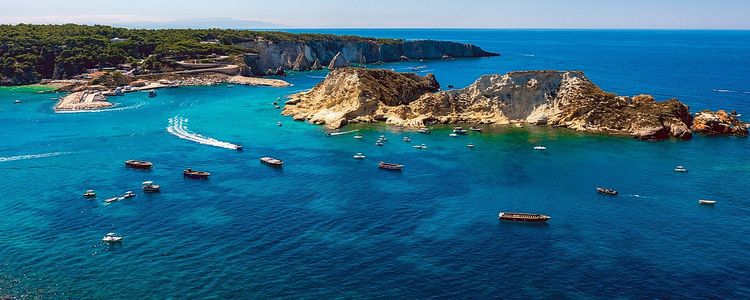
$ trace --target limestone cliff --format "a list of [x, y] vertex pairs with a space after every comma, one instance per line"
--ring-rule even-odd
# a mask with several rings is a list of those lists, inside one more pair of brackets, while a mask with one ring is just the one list
[[507, 124], [515, 121], [572, 128], [581, 131], [628, 135], [643, 139], [661, 139], [671, 137], [690, 138], [692, 119], [687, 106], [674, 99], [658, 103], [652, 96], [642, 95], [631, 97], [620, 96], [603, 91], [580, 72], [540, 71], [516, 72], [483, 76], [465, 89], [434, 92], [439, 86], [431, 74], [425, 77], [383, 70], [345, 68], [332, 71], [325, 80], [309, 91], [292, 95], [283, 112], [299, 120], [306, 120], [336, 128], [348, 123], [384, 121], [396, 125], [414, 127], [437, 123], [466, 123]]
[[453, 42], [428, 40], [412, 41], [397, 40], [386, 42], [374, 39], [370, 40], [364, 38], [359, 40], [328, 40], [324, 39], [307, 41], [280, 41], [258, 40], [235, 43], [249, 52], [244, 57], [244, 62], [255, 75], [265, 75], [265, 70], [281, 68], [288, 70], [293, 69], [296, 62], [302, 54], [308, 62], [319, 61], [320, 66], [328, 66], [338, 53], [342, 58], [349, 62], [392, 62], [399, 61], [406, 57], [413, 59], [440, 59], [447, 56], [455, 58], [466, 57], [478, 57], [497, 56], [498, 54], [487, 52], [474, 45]]

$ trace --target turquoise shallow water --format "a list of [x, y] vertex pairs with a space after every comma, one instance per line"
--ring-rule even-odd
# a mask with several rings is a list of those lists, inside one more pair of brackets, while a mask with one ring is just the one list
[[[492, 127], [486, 133], [451, 139], [448, 129], [438, 129], [428, 136], [375, 125], [352, 127], [362, 129], [366, 140], [358, 141], [349, 136], [325, 137], [323, 128], [282, 117], [270, 102], [316, 84], [326, 72], [292, 73], [289, 88], [232, 87], [192, 87], [164, 90], [154, 99], [141, 92], [111, 99], [120, 104], [110, 112], [54, 114], [51, 107], [57, 94], [39, 94], [37, 90], [0, 88], [0, 169], [3, 173], [0, 188], [0, 294], [49, 298], [492, 298], [498, 297], [569, 298], [743, 298], [749, 292], [750, 244], [748, 240], [750, 151], [748, 138], [698, 138], [688, 141], [641, 142], [625, 138], [582, 134], [562, 129]], [[662, 97], [678, 97], [696, 109], [722, 107], [750, 115], [749, 72], [750, 32], [661, 31], [600, 31], [342, 30], [333, 33], [467, 41], [504, 54], [498, 58], [399, 63], [382, 66], [405, 71], [412, 66], [426, 65], [443, 85], [465, 86], [482, 74], [522, 69], [582, 69], [606, 90], [625, 94], [650, 93]], [[187, 130], [215, 139], [245, 145], [244, 153], [200, 144], [168, 134], [169, 118], [187, 118]], [[548, 225], [535, 226], [499, 223], [495, 217], [499, 211], [541, 212], [553, 216]], [[213, 172], [209, 181], [184, 180], [180, 173], [185, 166]], [[146, 159], [157, 165], [150, 173], [123, 168], [125, 159]], [[164, 187], [161, 194], [145, 195], [137, 191], [143, 180], [155, 180]], [[137, 190], [135, 199], [104, 206], [102, 199], [129, 190]], [[379, 159], [406, 164], [401, 174], [378, 170], [376, 165]], [[110, 230], [126, 236], [122, 245], [106, 246], [98, 240]], [[257, 158], [268, 155], [286, 160], [281, 170], [260, 165]], [[596, 186], [616, 187], [622, 194], [615, 198], [601, 197], [592, 190]], [[79, 195], [90, 187], [99, 193], [97, 201], [87, 201]], [[718, 199], [716, 207], [698, 206], [698, 198]], [[390, 138], [385, 147], [374, 147], [374, 139], [382, 134]], [[671, 170], [683, 164], [691, 171], [682, 175]], [[369, 158], [358, 162], [350, 156], [363, 151]], [[549, 148], [546, 152], [534, 152], [531, 148], [541, 143]], [[412, 149], [415, 143], [426, 143], [428, 150]], [[405, 134], [413, 138], [411, 145], [400, 141]]]

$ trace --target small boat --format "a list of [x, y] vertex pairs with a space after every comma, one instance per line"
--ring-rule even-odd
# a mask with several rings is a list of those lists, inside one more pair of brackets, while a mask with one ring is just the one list
[[155, 184], [154, 185], [154, 181], [146, 181], [144, 182], [143, 183], [142, 190], [145, 192], [160, 192], [160, 186]]
[[114, 233], [108, 233], [103, 237], [102, 241], [106, 243], [118, 243], [122, 241], [124, 237], [118, 236]]
[[265, 164], [276, 167], [280, 167], [283, 166], [283, 161], [281, 160], [269, 157], [264, 157], [260, 158], [260, 161]]
[[500, 212], [497, 218], [501, 221], [526, 222], [546, 222], [552, 218], [546, 215], [540, 214], [523, 213], [507, 212]]
[[148, 97], [156, 97], [157, 95], [157, 94], [156, 90], [150, 90], [148, 93]]
[[353, 157], [355, 159], [363, 159], [367, 157], [362, 153], [358, 153], [360, 152], [356, 153]]
[[407, 143], [412, 141], [413, 140], [409, 137], [404, 137], [402, 138], [403, 142], [407, 142]]
[[469, 143], [471, 144], [467, 144], [467, 147], [470, 148], [474, 148], [475, 146], [476, 145]]
[[546, 150], [548, 149], [544, 146], [534, 146], [533, 149], [535, 150], [539, 150], [541, 151]]
[[387, 138], [383, 135], [382, 134], [379, 138], [379, 140], [383, 141], [387, 141]]
[[356, 134], [354, 137], [354, 139], [363, 139], [363, 135], [360, 134]]
[[431, 132], [429, 128], [425, 127], [422, 127], [418, 129], [417, 132], [423, 134], [430, 134]]
[[413, 146], [413, 148], [420, 149], [427, 149], [427, 146], [424, 144], [420, 144], [422, 145], [417, 145]]
[[83, 193], [83, 197], [88, 198], [92, 198], [96, 197], [96, 194], [94, 190], [88, 190]]
[[468, 133], [468, 131], [467, 130], [462, 128], [463, 127], [456, 127], [453, 129], [453, 133], [455, 134], [464, 135]]
[[680, 165], [681, 166], [677, 166], [674, 170], [676, 172], [688, 172], [688, 171], [685, 167]]
[[110, 197], [112, 198], [105, 199], [104, 202], [107, 203], [111, 203], [115, 202], [126, 199], [122, 197]]
[[275, 101], [271, 104], [275, 106], [279, 104], [277, 103], [279, 102]]
[[153, 167], [153, 163], [147, 161], [133, 160], [128, 160], [124, 162], [127, 167], [128, 167], [136, 169], [150, 169]]
[[21, 100], [14, 100], [14, 104], [20, 104], [21, 102]]
[[611, 196], [618, 195], [618, 193], [617, 191], [613, 189], [609, 189], [605, 188], [597, 187], [596, 190], [598, 193]]
[[275, 105], [274, 108], [276, 109], [280, 109], [280, 106], [279, 105]]
[[452, 137], [456, 137], [459, 135], [455, 133], [450, 133], [449, 136]]
[[277, 124], [277, 126], [283, 126], [282, 122], [280, 121], [278, 121]]
[[210, 173], [208, 172], [192, 170], [193, 169], [188, 168], [183, 171], [183, 176], [185, 177], [199, 179], [207, 179], [210, 175]]
[[136, 196], [134, 192], [132, 191], [128, 191], [123, 194], [122, 198], [126, 199], [135, 197]]
[[380, 161], [378, 166], [379, 166], [380, 169], [393, 170], [398, 171], [402, 170], [403, 166], [404, 165], [392, 163], [385, 163], [387, 162]]
[[448, 90], [449, 89], [453, 89], [455, 87], [452, 85], [447, 85]]
[[235, 150], [239, 151], [243, 151], [244, 149], [242, 145], [235, 145]]
[[476, 127], [470, 127], [469, 130], [476, 132], [482, 132], [482, 128]]
[[716, 204], [717, 201], [713, 200], [700, 200], [697, 202], [701, 205], [712, 205]]
[[376, 141], [375, 145], [378, 146], [384, 146], [384, 142], [380, 140], [379, 140], [377, 141]]

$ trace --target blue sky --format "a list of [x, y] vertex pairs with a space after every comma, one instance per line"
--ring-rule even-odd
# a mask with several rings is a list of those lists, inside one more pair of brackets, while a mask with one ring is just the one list
[[156, 22], [165, 22], [182, 19], [213, 18], [226, 18], [261, 21], [296, 28], [346, 27], [460, 27], [483, 28], [707, 28], [750, 29], [750, 1], [734, 0], [628, 0], [624, 1], [604, 0], [493, 0], [469, 0], [459, 1], [437, 0], [377, 0], [373, 1], [335, 0], [306, 1], [300, 0], [125, 0], [111, 1], [105, 0], [1, 0], [0, 23], [95, 23], [106, 24]]

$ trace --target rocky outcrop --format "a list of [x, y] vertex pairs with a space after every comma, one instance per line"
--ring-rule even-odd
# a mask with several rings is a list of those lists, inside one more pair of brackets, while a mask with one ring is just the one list
[[341, 52], [338, 52], [334, 57], [329, 64], [328, 67], [329, 70], [332, 70], [340, 68], [348, 67], [349, 63], [346, 59]]
[[311, 69], [311, 66], [305, 55], [302, 53], [300, 53], [295, 60], [293, 64], [292, 69], [294, 71], [306, 71]]
[[688, 138], [692, 137], [692, 118], [687, 106], [674, 99], [658, 102], [652, 97], [647, 95], [628, 97], [605, 92], [589, 80], [582, 72], [538, 71], [516, 72], [483, 76], [465, 89], [434, 92], [439, 86], [431, 74], [425, 77], [383, 70], [345, 68], [332, 71], [325, 80], [309, 91], [293, 95], [282, 113], [298, 120], [307, 120], [333, 128], [337, 128], [348, 123], [384, 121], [395, 125], [414, 127], [437, 123], [465, 123], [508, 124], [512, 122], [522, 122], [571, 128], [580, 131], [611, 134], [628, 135], [641, 139]]
[[711, 111], [704, 111], [696, 113], [692, 126], [692, 130], [698, 133], [709, 135], [733, 135], [748, 136], [748, 129], [747, 125], [740, 121], [737, 116], [736, 113], [730, 114], [723, 110], [719, 110], [715, 112]]
[[319, 70], [323, 69], [322, 64], [321, 66], [320, 60], [316, 59], [311, 67], [311, 70]]
[[281, 67], [285, 69], [293, 69], [297, 58], [303, 54], [309, 63], [318, 60], [321, 66], [329, 65], [335, 56], [339, 53], [347, 62], [395, 62], [404, 59], [440, 59], [445, 56], [455, 58], [497, 56], [498, 54], [485, 51], [475, 45], [452, 42], [427, 40], [417, 41], [391, 40], [387, 41], [363, 38], [356, 40], [346, 39], [336, 40], [326, 39], [302, 41], [279, 41], [259, 40], [242, 42], [235, 44], [246, 49], [248, 54], [244, 55], [244, 62], [255, 75], [264, 75], [265, 70]]

